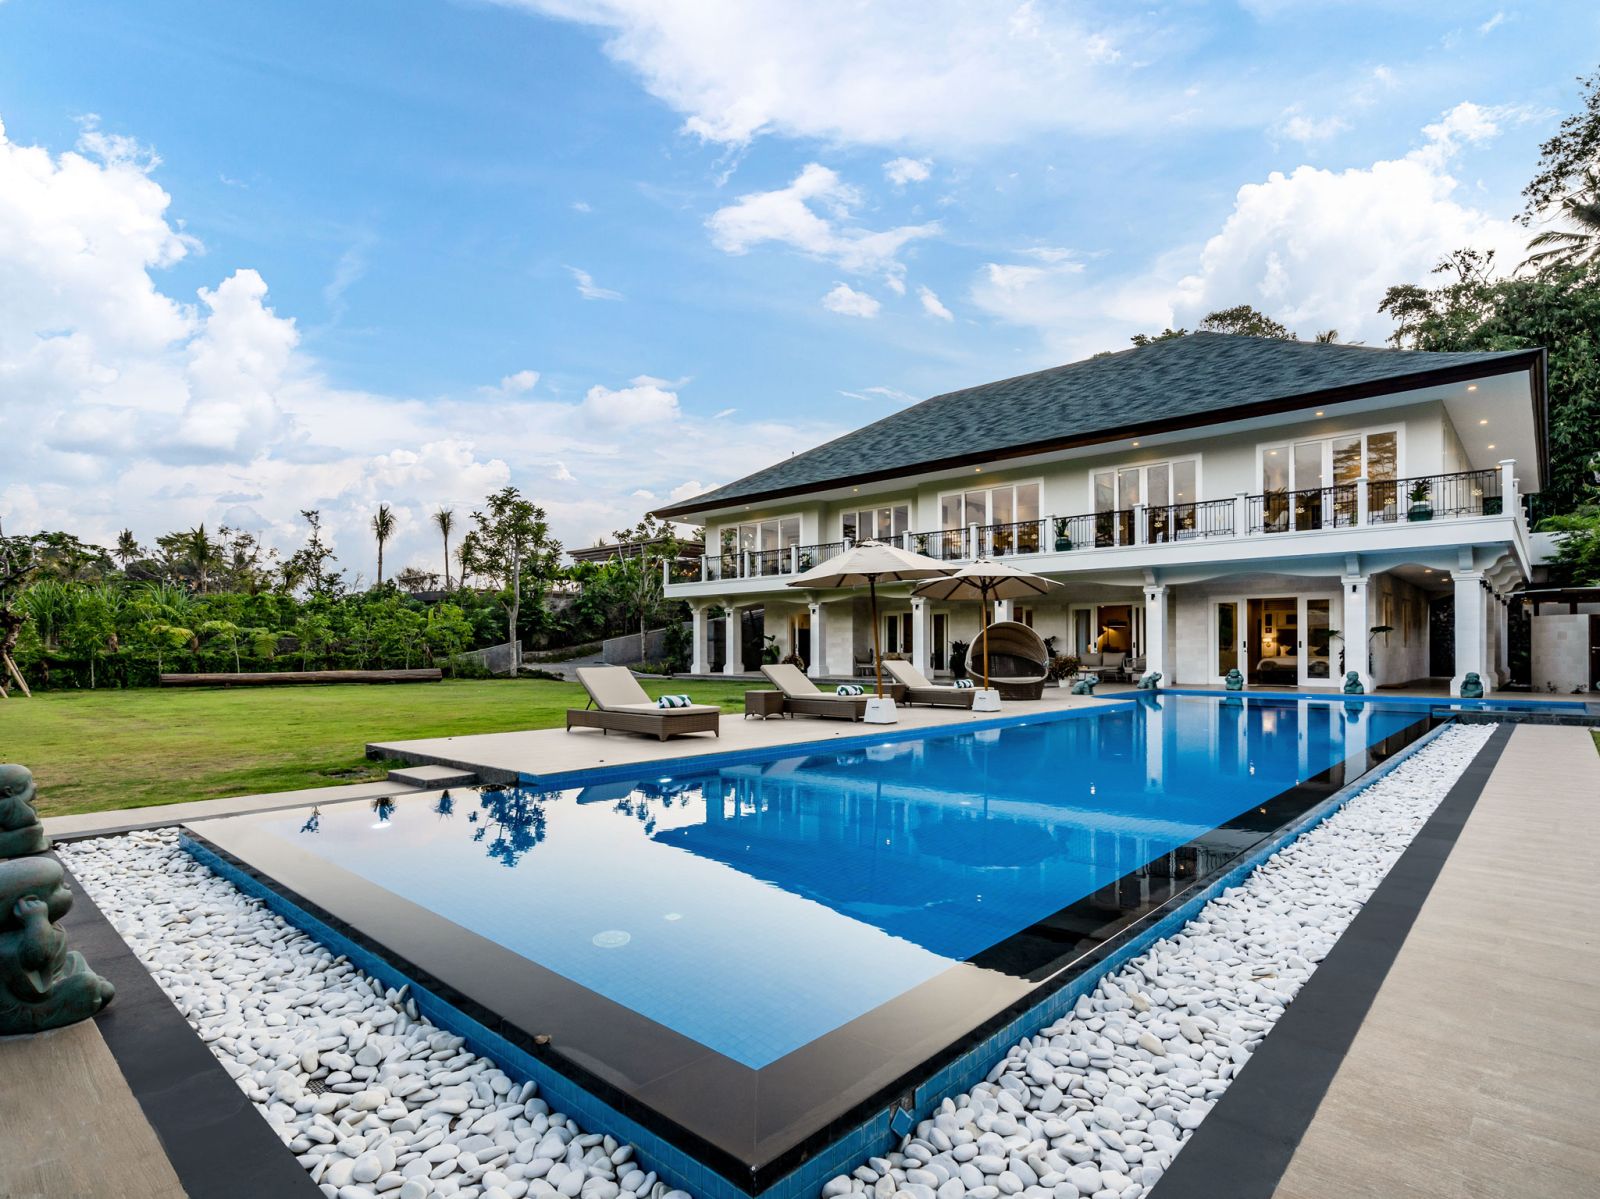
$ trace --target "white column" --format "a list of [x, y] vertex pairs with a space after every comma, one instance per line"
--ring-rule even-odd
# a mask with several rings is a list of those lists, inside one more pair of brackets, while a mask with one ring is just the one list
[[1006, 622], [1013, 620], [1013, 600], [1000, 599], [993, 602], [993, 619], [995, 623]]
[[1502, 502], [1502, 514], [1511, 516], [1521, 507], [1515, 475], [1516, 460], [1512, 459], [1498, 461], [1501, 478]]
[[931, 658], [930, 654], [931, 640], [931, 608], [926, 598], [913, 596], [911, 600], [912, 622], [912, 667], [926, 677], [931, 676]]
[[1174, 682], [1167, 668], [1168, 588], [1163, 584], [1145, 586], [1145, 622], [1144, 647], [1147, 673], [1160, 673], [1163, 677], [1162, 681], [1170, 685]]
[[723, 674], [738, 674], [743, 672], [739, 611], [737, 607], [728, 605], [724, 619], [726, 655]]
[[1496, 669], [1499, 685], [1504, 685], [1510, 681], [1509, 646], [1509, 599], [1505, 596], [1496, 596], [1497, 617], [1495, 630], [1497, 642]]
[[1358, 525], [1365, 526], [1370, 523], [1370, 492], [1368, 475], [1363, 474], [1354, 481], [1357, 504], [1356, 520]]
[[807, 665], [807, 674], [813, 678], [823, 677], [826, 673], [826, 629], [824, 621], [824, 604], [820, 601], [811, 601], [808, 605], [810, 621], [810, 660]]
[[707, 608], [701, 604], [692, 608], [692, 635], [691, 672], [698, 675], [708, 673], [707, 653], [709, 634], [709, 623], [707, 619]]
[[1248, 493], [1241, 491], [1234, 494], [1234, 523], [1233, 532], [1235, 536], [1244, 537], [1249, 535]]
[[[1343, 610], [1342, 633], [1345, 649], [1345, 672], [1355, 671], [1368, 694], [1373, 690], [1373, 680], [1369, 663], [1369, 650], [1368, 575], [1347, 575], [1342, 578]], [[1343, 675], [1337, 682], [1342, 686]]]
[[1477, 673], [1487, 689], [1493, 683], [1485, 678], [1487, 667], [1485, 656], [1488, 617], [1482, 570], [1457, 570], [1454, 574], [1454, 593], [1455, 605], [1454, 620], [1455, 672], [1451, 686], [1452, 694], [1458, 695], [1467, 672]]

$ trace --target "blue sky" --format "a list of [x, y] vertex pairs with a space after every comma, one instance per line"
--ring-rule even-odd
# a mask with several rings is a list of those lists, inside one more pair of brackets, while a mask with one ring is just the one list
[[1386, 284], [1416, 278], [1457, 244], [1497, 245], [1513, 261], [1525, 235], [1508, 223], [1541, 141], [1576, 101], [1575, 75], [1595, 69], [1600, 19], [1591, 5], [1297, 3], [1098, 5], [619, 0], [219, 4], [3, 0], [0, 15], [0, 414], [26, 451], [0, 470], [0, 517], [9, 529], [68, 526], [98, 537], [227, 520], [292, 545], [299, 507], [323, 507], [351, 569], [371, 571], [363, 522], [379, 500], [401, 509], [399, 559], [437, 568], [425, 518], [441, 502], [463, 508], [508, 481], [543, 502], [564, 539], [580, 545], [672, 495], [712, 486], [930, 394], [1079, 357], [1228, 304], [1251, 301], [1308, 335], [1326, 327], [1375, 343], [1388, 331], [1374, 310]]

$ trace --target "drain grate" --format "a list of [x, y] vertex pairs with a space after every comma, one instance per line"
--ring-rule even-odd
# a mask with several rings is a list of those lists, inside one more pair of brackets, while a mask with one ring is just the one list
[[312, 1094], [323, 1094], [327, 1092], [327, 1087], [323, 1080], [319, 1079], [310, 1079], [306, 1085], [306, 1091]]

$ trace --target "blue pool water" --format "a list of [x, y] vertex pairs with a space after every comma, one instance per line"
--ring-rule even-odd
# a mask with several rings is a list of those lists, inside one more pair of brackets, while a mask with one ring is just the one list
[[727, 766], [712, 772], [612, 782], [568, 791], [457, 791], [450, 804], [419, 797], [261, 818], [262, 828], [746, 1065], [757, 1069], [1020, 932], [1424, 717], [1417, 707], [1253, 699], [1233, 706], [1215, 698], [1171, 696], [1130, 708]]

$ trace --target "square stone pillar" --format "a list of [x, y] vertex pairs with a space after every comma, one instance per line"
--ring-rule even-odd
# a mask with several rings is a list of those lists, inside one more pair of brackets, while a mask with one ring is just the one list
[[912, 643], [911, 658], [913, 667], [926, 677], [931, 677], [931, 608], [927, 599], [913, 596], [911, 600], [912, 624]]
[[1165, 684], [1172, 685], [1175, 681], [1168, 670], [1167, 651], [1168, 607], [1168, 587], [1157, 584], [1144, 587], [1145, 609], [1144, 653], [1147, 673], [1160, 673]]
[[1493, 685], [1486, 659], [1488, 615], [1486, 590], [1483, 584], [1483, 572], [1478, 570], [1457, 570], [1454, 574], [1454, 612], [1455, 672], [1451, 685], [1452, 694], [1458, 695], [1467, 672], [1477, 673], [1487, 689]]
[[993, 619], [994, 623], [1008, 622], [1013, 620], [1013, 600], [1001, 599], [993, 602]]
[[707, 616], [708, 608], [702, 605], [696, 605], [692, 610], [692, 625], [691, 672], [695, 674], [707, 674], [709, 669], [708, 654], [710, 625]]
[[825, 605], [820, 601], [811, 601], [808, 605], [810, 624], [810, 659], [807, 664], [807, 675], [813, 678], [822, 678], [826, 673], [826, 644]]
[[743, 673], [744, 668], [742, 657], [742, 640], [740, 634], [740, 615], [737, 607], [731, 605], [726, 608], [725, 623], [725, 640], [726, 656], [723, 673], [731, 675]]
[[[1346, 575], [1341, 580], [1343, 600], [1342, 636], [1345, 649], [1345, 672], [1355, 671], [1368, 694], [1374, 689], [1369, 656], [1370, 622], [1368, 604], [1368, 576]], [[1344, 677], [1342, 673], [1335, 682], [1342, 688]]]

